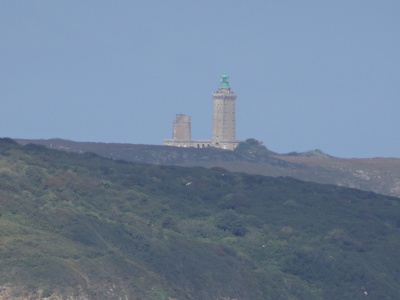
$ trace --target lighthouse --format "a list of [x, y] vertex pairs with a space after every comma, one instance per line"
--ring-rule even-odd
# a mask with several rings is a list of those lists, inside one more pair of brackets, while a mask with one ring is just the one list
[[228, 149], [233, 150], [237, 146], [238, 142], [236, 141], [235, 128], [235, 103], [237, 95], [232, 91], [229, 85], [229, 78], [227, 74], [223, 73], [220, 81], [220, 85], [217, 91], [212, 94], [213, 102], [213, 111], [212, 130], [212, 134], [211, 145], [218, 148]]
[[190, 117], [183, 114], [177, 114], [173, 124], [173, 134], [172, 139], [164, 139], [164, 145], [180, 147], [184, 147], [203, 148], [212, 147], [230, 150], [234, 150], [240, 142], [236, 140], [235, 131], [235, 108], [236, 94], [232, 92], [229, 83], [229, 76], [224, 72], [221, 77], [219, 88], [216, 92], [212, 93], [213, 103], [212, 136], [211, 140], [191, 140], [191, 128]]

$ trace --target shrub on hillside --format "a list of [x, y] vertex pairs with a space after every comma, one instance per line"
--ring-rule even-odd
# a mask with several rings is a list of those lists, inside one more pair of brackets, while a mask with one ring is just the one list
[[228, 210], [218, 217], [216, 222], [216, 226], [222, 230], [231, 232], [233, 235], [238, 236], [243, 236], [247, 233], [247, 229], [242, 219], [232, 210]]

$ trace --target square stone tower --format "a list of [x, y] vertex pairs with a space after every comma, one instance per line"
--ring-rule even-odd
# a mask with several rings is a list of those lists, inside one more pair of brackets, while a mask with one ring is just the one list
[[189, 116], [182, 114], [177, 114], [175, 119], [173, 123], [173, 138], [174, 140], [185, 141], [191, 141], [191, 123], [190, 116]]
[[220, 87], [217, 91], [212, 94], [213, 100], [213, 112], [212, 135], [211, 145], [218, 148], [228, 149], [233, 150], [237, 146], [238, 142], [235, 135], [235, 102], [237, 95], [231, 91], [231, 89], [229, 86], [229, 79], [228, 75], [224, 73], [221, 77]]

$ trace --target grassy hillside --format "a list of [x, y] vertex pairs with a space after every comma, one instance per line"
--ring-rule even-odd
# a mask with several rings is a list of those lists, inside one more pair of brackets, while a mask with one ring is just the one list
[[303, 182], [290, 178], [276, 178], [227, 172], [218, 168], [211, 169], [135, 164], [105, 159], [93, 154], [72, 154], [35, 145], [20, 146], [8, 139], [1, 139], [0, 144], [0, 285], [12, 287], [12, 298], [31, 293], [32, 299], [54, 295], [85, 295], [89, 299], [237, 299], [363, 299], [398, 299], [400, 294], [400, 261], [398, 257], [400, 242], [400, 199], [352, 189]]
[[267, 176], [290, 176], [301, 180], [327, 184], [332, 184], [365, 190], [396, 197], [400, 197], [400, 158], [381, 158], [347, 159], [332, 157], [319, 150], [315, 150], [302, 153], [293, 152], [286, 155], [280, 155], [269, 150], [257, 141], [249, 138], [245, 143], [241, 143], [237, 149], [233, 151], [211, 148], [198, 149], [151, 145], [76, 142], [58, 139], [42, 140], [15, 140], [22, 145], [32, 143], [45, 145], [49, 148], [81, 153], [92, 152], [108, 158], [133, 162], [169, 165], [215, 167], [221, 167], [233, 172], [242, 172]]

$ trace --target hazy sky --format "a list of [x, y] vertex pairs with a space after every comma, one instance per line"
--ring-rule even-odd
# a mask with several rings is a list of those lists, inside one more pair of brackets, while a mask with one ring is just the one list
[[191, 1], [104, 1], [100, 0], [36, 1], [0, 0], [0, 101], [1, 105], [0, 136], [16, 138], [59, 138], [84, 141], [160, 144], [172, 135], [172, 122], [178, 112], [191, 115], [193, 139], [211, 139], [212, 93], [218, 88], [220, 74], [228, 72], [232, 89], [238, 96], [236, 102], [237, 139], [255, 138], [261, 140], [270, 149], [278, 152], [303, 151], [318, 148], [331, 155], [342, 157], [400, 156], [400, 0], [271, 1], [215, 0]]

